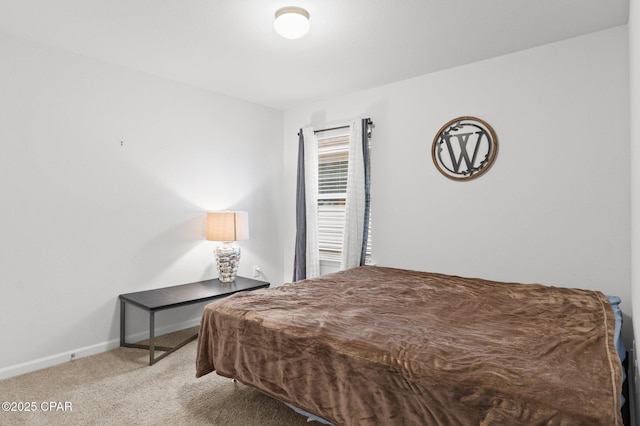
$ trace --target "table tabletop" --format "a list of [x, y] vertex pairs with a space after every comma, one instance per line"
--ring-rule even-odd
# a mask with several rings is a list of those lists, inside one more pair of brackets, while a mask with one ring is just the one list
[[242, 291], [254, 290], [261, 288], [267, 288], [270, 284], [267, 282], [241, 277], [236, 277], [235, 281], [228, 283], [220, 282], [219, 279], [213, 279], [197, 282], [119, 295], [120, 300], [133, 304], [143, 309], [150, 311], [156, 311], [171, 308], [182, 305], [192, 304], [230, 295]]

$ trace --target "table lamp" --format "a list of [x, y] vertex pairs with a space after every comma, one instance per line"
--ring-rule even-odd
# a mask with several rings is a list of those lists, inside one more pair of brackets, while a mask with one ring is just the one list
[[224, 243], [216, 248], [215, 253], [219, 278], [220, 282], [233, 282], [237, 274], [238, 267], [241, 253], [240, 248], [234, 241], [249, 239], [248, 215], [245, 211], [224, 211], [222, 212], [211, 212], [207, 213], [206, 231], [206, 239], [212, 241], [218, 241]]

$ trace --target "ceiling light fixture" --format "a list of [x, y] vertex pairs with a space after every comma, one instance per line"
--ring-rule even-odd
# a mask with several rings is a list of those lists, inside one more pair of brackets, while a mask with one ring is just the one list
[[297, 39], [303, 37], [308, 31], [310, 26], [309, 21], [309, 13], [303, 8], [293, 6], [289, 6], [278, 9], [275, 13], [275, 18], [274, 27], [276, 32], [283, 37], [289, 39]]

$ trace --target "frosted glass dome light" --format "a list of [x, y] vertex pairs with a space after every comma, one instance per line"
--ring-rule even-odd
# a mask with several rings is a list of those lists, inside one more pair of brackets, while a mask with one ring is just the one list
[[309, 20], [309, 14], [306, 10], [299, 7], [290, 6], [279, 9], [275, 12], [275, 18], [274, 27], [276, 32], [283, 37], [289, 39], [297, 39], [303, 37], [308, 31], [310, 27]]

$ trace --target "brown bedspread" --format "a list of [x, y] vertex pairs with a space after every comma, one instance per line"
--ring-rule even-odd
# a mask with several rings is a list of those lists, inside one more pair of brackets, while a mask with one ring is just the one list
[[512, 283], [504, 283], [380, 267], [363, 267], [265, 290], [237, 294], [205, 306], [198, 344], [197, 377], [213, 372], [236, 379], [281, 400], [339, 425], [620, 425], [621, 365], [613, 342], [614, 318], [608, 299], [599, 292]]

